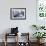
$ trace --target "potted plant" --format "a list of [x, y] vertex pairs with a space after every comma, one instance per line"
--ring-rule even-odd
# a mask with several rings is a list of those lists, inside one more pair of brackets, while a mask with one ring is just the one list
[[32, 25], [33, 28], [36, 28], [36, 30], [43, 29], [45, 29], [45, 26], [42, 26]]
[[40, 29], [45, 29], [45, 26], [41, 26]]
[[36, 29], [37, 31], [38, 29], [37, 25], [32, 25], [32, 27]]
[[43, 38], [46, 38], [43, 36], [46, 36], [45, 34], [46, 34], [45, 32], [36, 32], [33, 34], [37, 39], [38, 43], [42, 43], [39, 41]]

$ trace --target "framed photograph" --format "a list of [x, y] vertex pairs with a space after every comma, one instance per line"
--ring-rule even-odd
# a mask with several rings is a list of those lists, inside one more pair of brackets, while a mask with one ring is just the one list
[[10, 8], [10, 19], [13, 20], [25, 20], [26, 18], [26, 8]]

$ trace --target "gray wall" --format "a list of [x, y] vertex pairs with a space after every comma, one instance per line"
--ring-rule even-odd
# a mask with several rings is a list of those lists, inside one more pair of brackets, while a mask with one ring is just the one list
[[[36, 24], [36, 0], [0, 0], [0, 34], [2, 34], [6, 32], [10, 32], [9, 28], [13, 27], [17, 27], [15, 26], [19, 27], [19, 32], [26, 32], [24, 33], [29, 32], [30, 33], [30, 37], [32, 37], [32, 31], [33, 33], [31, 26], [32, 24]], [[26, 20], [10, 20], [10, 8], [26, 8]], [[0, 36], [0, 38], [1, 38], [1, 37]]]

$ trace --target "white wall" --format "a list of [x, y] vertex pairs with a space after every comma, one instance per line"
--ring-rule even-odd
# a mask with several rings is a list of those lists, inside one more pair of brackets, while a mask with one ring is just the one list
[[[30, 26], [33, 24], [36, 24], [36, 0], [0, 0], [0, 34], [4, 34], [2, 33], [10, 31], [9, 32], [11, 31], [9, 30], [8, 29], [12, 27], [17, 27], [15, 26], [19, 27], [19, 31], [22, 32], [30, 32], [31, 37], [32, 36], [32, 32], [33, 32]], [[26, 8], [26, 20], [10, 20], [10, 8]]]

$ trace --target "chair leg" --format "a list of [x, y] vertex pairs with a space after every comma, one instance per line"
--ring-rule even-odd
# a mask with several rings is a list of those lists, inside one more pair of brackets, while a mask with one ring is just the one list
[[7, 46], [7, 42], [5, 40], [5, 46]]
[[17, 41], [15, 46], [19, 46], [18, 43], [18, 33], [17, 35], [17, 40], [16, 38]]
[[5, 46], [7, 46], [7, 34], [5, 34], [5, 40], [4, 43], [5, 41]]

